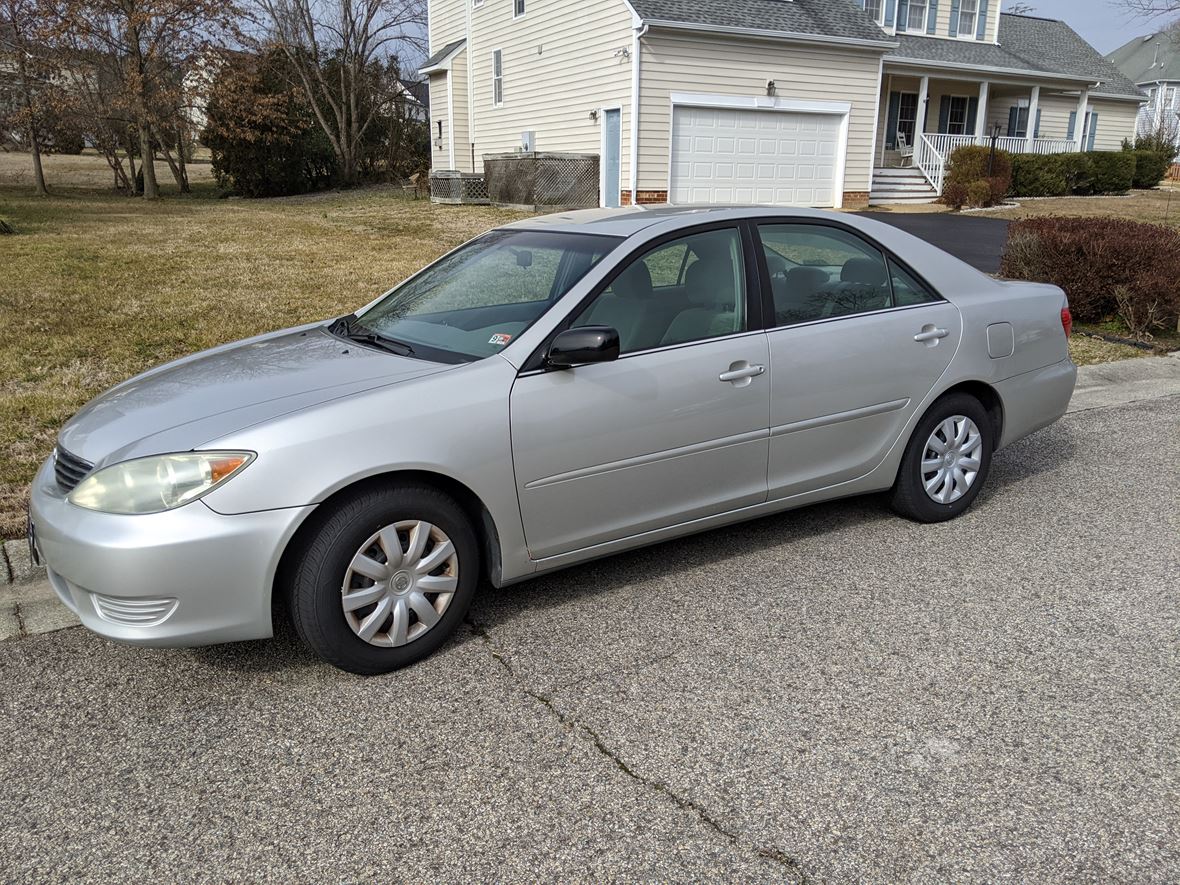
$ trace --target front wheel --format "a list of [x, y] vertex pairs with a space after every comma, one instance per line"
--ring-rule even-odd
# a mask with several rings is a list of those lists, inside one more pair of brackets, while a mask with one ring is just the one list
[[934, 404], [916, 427], [907, 446], [891, 496], [891, 506], [898, 514], [919, 522], [930, 523], [950, 520], [962, 514], [971, 506], [987, 478], [991, 463], [994, 430], [988, 415], [979, 401], [969, 394], [957, 393], [943, 397]]
[[288, 596], [292, 620], [301, 638], [323, 659], [342, 669], [362, 675], [382, 674], [418, 661], [436, 650], [459, 626], [473, 598], [480, 570], [478, 541], [468, 519], [455, 501], [433, 487], [372, 487], [341, 502], [327, 513], [300, 553], [291, 573]]

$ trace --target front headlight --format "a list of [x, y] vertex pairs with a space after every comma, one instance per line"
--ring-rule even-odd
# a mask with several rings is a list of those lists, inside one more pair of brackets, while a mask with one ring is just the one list
[[81, 482], [67, 497], [71, 503], [88, 509], [115, 514], [145, 514], [166, 511], [194, 501], [241, 471], [256, 457], [252, 452], [189, 452], [148, 457], [119, 463], [98, 471]]

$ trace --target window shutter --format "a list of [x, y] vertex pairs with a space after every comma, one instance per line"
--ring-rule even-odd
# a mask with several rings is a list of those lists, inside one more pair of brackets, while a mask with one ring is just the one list
[[1071, 140], [1075, 138], [1077, 115], [1077, 111], [1070, 112], [1067, 135], [1067, 138]]
[[1042, 115], [1042, 110], [1038, 108], [1034, 126], [1034, 138], [1039, 138], [1040, 136]]
[[928, 20], [927, 33], [934, 36], [937, 32], [937, 24], [938, 0], [929, 0], [928, 11]]
[[908, 8], [909, 4], [908, 0], [898, 0], [897, 6], [896, 27], [896, 31], [903, 32], [907, 30], [908, 12]]
[[1018, 133], [1019, 119], [1020, 108], [1015, 106], [1010, 108], [1007, 135], [1009, 137], [1016, 137]]
[[960, 0], [952, 0], [949, 29], [948, 34], [952, 37], [957, 36], [960, 16]]
[[1087, 143], [1087, 150], [1093, 151], [1095, 149], [1097, 125], [1098, 125], [1098, 113], [1091, 112], [1088, 116], [1089, 126], [1089, 131]]
[[887, 114], [886, 143], [886, 149], [891, 150], [896, 148], [897, 140], [896, 136], [898, 127], [900, 110], [900, 93], [895, 91], [890, 93]]
[[971, 97], [968, 101], [968, 110], [966, 128], [966, 134], [973, 135], [977, 132], [977, 120], [979, 105], [979, 101], [978, 97]]
[[941, 97], [939, 116], [939, 124], [938, 133], [943, 134], [948, 133], [950, 115], [951, 97], [945, 95]]
[[890, 28], [894, 26], [896, 9], [896, 0], [886, 0], [885, 11], [885, 19], [884, 24], [886, 28]]
[[988, 0], [979, 0], [978, 9], [978, 21], [976, 38], [979, 40], [985, 39], [987, 31]]

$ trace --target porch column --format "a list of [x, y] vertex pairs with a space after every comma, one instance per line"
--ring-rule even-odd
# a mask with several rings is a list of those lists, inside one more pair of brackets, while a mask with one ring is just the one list
[[927, 120], [929, 89], [929, 76], [923, 76], [920, 81], [920, 88], [918, 98], [918, 109], [914, 141], [915, 146], [919, 140], [919, 136], [926, 131]]
[[978, 106], [977, 111], [975, 133], [977, 143], [982, 144], [987, 134], [988, 101], [990, 84], [986, 81], [981, 81], [979, 89]]
[[1034, 141], [1036, 130], [1036, 120], [1038, 111], [1040, 92], [1040, 86], [1034, 86], [1031, 93], [1026, 131], [1026, 152], [1030, 153], [1034, 153]]
[[1086, 129], [1086, 118], [1088, 107], [1089, 88], [1087, 87], [1081, 91], [1076, 113], [1074, 136], [1075, 142], [1075, 148], [1079, 153], [1085, 149]]

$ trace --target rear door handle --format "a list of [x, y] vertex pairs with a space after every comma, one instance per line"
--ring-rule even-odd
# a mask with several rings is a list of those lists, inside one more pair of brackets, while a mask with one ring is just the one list
[[745, 365], [739, 368], [736, 365], [730, 370], [719, 375], [719, 380], [722, 382], [732, 383], [759, 376], [765, 373], [765, 367], [761, 365]]
[[945, 338], [949, 335], [949, 330], [937, 328], [929, 328], [914, 336], [915, 342], [929, 342]]

